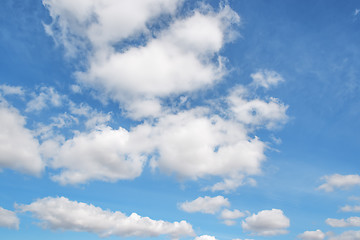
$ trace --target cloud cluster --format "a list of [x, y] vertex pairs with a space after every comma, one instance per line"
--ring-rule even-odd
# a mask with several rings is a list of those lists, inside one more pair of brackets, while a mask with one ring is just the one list
[[252, 232], [254, 234], [264, 236], [269, 236], [285, 234], [289, 231], [285, 230], [290, 226], [290, 221], [284, 214], [282, 210], [278, 209], [273, 209], [271, 210], [264, 210], [252, 215], [248, 217], [242, 222], [242, 226], [244, 230]]
[[2, 227], [14, 229], [19, 229], [19, 225], [20, 221], [14, 212], [7, 210], [1, 207], [0, 208], [0, 227]]
[[334, 174], [329, 176], [325, 176], [321, 179], [325, 180], [325, 183], [319, 186], [318, 189], [320, 189], [329, 192], [333, 191], [335, 188], [344, 189], [348, 189], [355, 186], [360, 185], [360, 176], [358, 175], [346, 175]]
[[17, 209], [22, 212], [31, 212], [35, 218], [39, 219], [41, 227], [56, 230], [60, 230], [84, 232], [88, 232], [97, 234], [101, 237], [113, 236], [128, 237], [156, 237], [162, 235], [167, 235], [175, 239], [184, 236], [193, 236], [195, 235], [191, 225], [185, 221], [175, 222], [172, 223], [161, 220], [153, 220], [147, 217], [142, 217], [135, 213], [128, 216], [119, 211], [113, 212], [96, 207], [90, 204], [75, 201], [71, 201], [64, 197], [56, 197], [58, 198], [47, 197], [36, 201], [28, 205], [16, 205]]
[[322, 231], [318, 229], [319, 230], [313, 231], [306, 231], [303, 233], [298, 235], [297, 237], [302, 240], [322, 240], [324, 239], [326, 235]]

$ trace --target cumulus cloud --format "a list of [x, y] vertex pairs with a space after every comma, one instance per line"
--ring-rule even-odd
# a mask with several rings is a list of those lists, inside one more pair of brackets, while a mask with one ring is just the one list
[[264, 69], [250, 75], [253, 80], [252, 84], [256, 86], [257, 87], [264, 87], [265, 89], [269, 89], [270, 87], [275, 86], [280, 83], [284, 81], [284, 80], [281, 75], [274, 71]]
[[227, 198], [222, 197], [224, 196], [220, 196], [212, 197], [207, 196], [203, 197], [198, 197], [198, 198], [194, 200], [189, 202], [187, 201], [179, 205], [180, 209], [184, 210], [184, 211], [192, 213], [195, 212], [200, 212], [210, 214], [214, 214], [218, 212], [221, 208], [230, 206], [230, 203]]
[[0, 208], [0, 227], [2, 227], [14, 229], [19, 229], [19, 225], [20, 221], [14, 212], [7, 210], [1, 207]]
[[314, 231], [306, 231], [303, 233], [298, 235], [297, 237], [302, 240], [322, 240], [324, 239], [326, 235], [321, 230], [318, 230]]
[[343, 233], [339, 235], [329, 236], [328, 240], [360, 240], [360, 231], [347, 231], [343, 232]]
[[360, 212], [360, 207], [359, 205], [355, 206], [346, 205], [342, 207], [341, 206], [340, 211], [345, 212]]
[[350, 217], [346, 219], [336, 219], [330, 218], [326, 219], [326, 223], [331, 226], [334, 227], [360, 227], [360, 217]]
[[290, 226], [290, 221], [284, 214], [282, 210], [278, 209], [274, 209], [270, 210], [265, 210], [261, 211], [257, 214], [252, 214], [254, 215], [247, 217], [242, 223], [243, 230], [250, 231], [254, 234], [264, 236], [272, 236], [276, 235], [285, 234], [289, 231], [285, 230]]
[[39, 175], [44, 168], [44, 163], [41, 158], [39, 151], [39, 143], [34, 137], [32, 132], [25, 127], [26, 122], [24, 117], [15, 109], [0, 99], [0, 168], [8, 168], [30, 174], [35, 175]]
[[61, 169], [61, 172], [57, 175], [53, 176], [53, 180], [60, 182], [62, 184], [72, 184], [83, 183], [90, 180], [115, 181], [121, 179], [133, 179], [141, 174], [146, 157], [140, 154], [132, 153], [128, 148], [129, 132], [122, 128], [115, 130], [105, 126], [104, 128], [96, 129], [88, 133], [81, 133], [63, 143], [54, 155], [50, 165], [54, 168]]
[[240, 87], [234, 89], [232, 93], [228, 98], [230, 108], [233, 113], [235, 118], [242, 123], [248, 125], [257, 127], [264, 126], [269, 129], [279, 126], [287, 122], [288, 118], [286, 114], [287, 106], [275, 98], [270, 98], [266, 101], [259, 99], [246, 99], [247, 90], [240, 86]]
[[360, 185], [360, 176], [358, 175], [347, 175], [333, 174], [333, 175], [321, 177], [324, 181], [325, 179], [325, 183], [319, 186], [318, 189], [325, 190], [323, 191], [329, 192], [333, 191], [335, 188], [344, 189], [348, 189], [351, 187], [355, 186]]
[[191, 225], [185, 221], [175, 222], [172, 223], [161, 220], [153, 220], [148, 217], [142, 217], [135, 213], [128, 216], [121, 212], [117, 211], [113, 212], [109, 210], [104, 210], [93, 205], [75, 201], [71, 201], [64, 197], [56, 197], [58, 198], [46, 197], [48, 198], [39, 199], [28, 205], [16, 205], [20, 212], [31, 212], [35, 218], [40, 219], [40, 226], [47, 229], [83, 232], [88, 232], [97, 234], [101, 237], [115, 236], [126, 237], [156, 237], [160, 235], [167, 235], [174, 239], [185, 236], [193, 236], [195, 235]]
[[195, 240], [215, 240], [217, 239], [213, 236], [205, 235], [201, 235], [203, 236], [199, 236], [194, 239]]
[[229, 226], [235, 225], [237, 223], [234, 220], [245, 216], [246, 214], [236, 209], [232, 211], [228, 209], [225, 209], [221, 212], [220, 217], [220, 218], [224, 220], [223, 223]]

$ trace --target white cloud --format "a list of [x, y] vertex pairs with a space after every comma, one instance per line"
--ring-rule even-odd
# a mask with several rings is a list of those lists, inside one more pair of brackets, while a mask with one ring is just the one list
[[127, 216], [123, 213], [118, 211], [114, 212], [96, 207], [90, 204], [75, 201], [71, 201], [64, 197], [56, 197], [58, 198], [47, 197], [36, 201], [28, 205], [17, 205], [18, 209], [23, 212], [31, 212], [35, 218], [39, 219], [41, 227], [56, 230], [61, 230], [83, 232], [88, 232], [97, 234], [101, 237], [113, 236], [128, 237], [156, 237], [160, 235], [168, 235], [175, 239], [184, 236], [194, 236], [194, 232], [191, 225], [185, 221], [175, 222], [172, 223], [161, 220], [153, 220], [147, 217], [142, 217], [135, 213]]
[[233, 112], [236, 119], [241, 122], [248, 125], [258, 127], [265, 127], [269, 129], [279, 126], [287, 122], [288, 118], [286, 111], [288, 107], [275, 98], [270, 98], [266, 101], [260, 99], [256, 99], [248, 100], [245, 98], [247, 94], [247, 90], [240, 86], [240, 87], [235, 88], [231, 94], [228, 98], [228, 102], [230, 106], [230, 110]]
[[354, 186], [360, 185], [360, 176], [358, 175], [347, 175], [333, 174], [333, 175], [321, 177], [326, 182], [317, 188], [329, 192], [333, 191], [336, 188], [343, 189], [347, 189]]
[[328, 240], [360, 240], [360, 231], [346, 231], [342, 233], [343, 234], [333, 236], [329, 236]]
[[346, 205], [342, 207], [339, 209], [343, 212], [360, 212], [360, 207], [359, 205], [355, 206]]
[[269, 89], [270, 87], [275, 86], [284, 81], [284, 80], [281, 75], [274, 71], [267, 70], [265, 69], [266, 70], [261, 70], [255, 73], [251, 74], [251, 77], [253, 80], [252, 84], [256, 86], [257, 87], [264, 87], [265, 89]]
[[0, 208], [0, 227], [2, 227], [14, 229], [19, 229], [19, 225], [20, 221], [14, 212], [7, 210], [1, 207]]
[[360, 217], [350, 217], [346, 219], [339, 219], [327, 218], [325, 222], [329, 225], [333, 227], [360, 227]]
[[306, 231], [303, 233], [298, 235], [297, 237], [302, 240], [322, 240], [324, 239], [326, 235], [320, 230], [315, 230], [317, 231]]
[[217, 239], [213, 236], [205, 235], [201, 235], [203, 236], [199, 236], [194, 239], [195, 240], [215, 240]]
[[360, 13], [360, 9], [355, 9], [354, 14], [354, 16], [356, 16]]
[[54, 22], [49, 25], [45, 25], [46, 32], [55, 38], [54, 39], [65, 47], [70, 55], [74, 55], [78, 50], [85, 47], [84, 41], [87, 40], [95, 48], [101, 48], [118, 42], [141, 33], [146, 33], [149, 31], [147, 24], [155, 18], [165, 14], [174, 14], [183, 0], [125, 0], [121, 1], [107, 0], [102, 1], [94, 0], [81, 0], [76, 2], [69, 0], [58, 1], [52, 0], [43, 0], [43, 3], [49, 11]]
[[274, 209], [270, 210], [265, 210], [261, 211], [257, 214], [252, 214], [254, 215], [247, 217], [243, 222], [242, 220], [242, 225], [243, 229], [247, 231], [251, 231], [253, 234], [265, 236], [269, 236], [285, 234], [289, 231], [285, 230], [290, 226], [290, 220], [284, 215], [282, 210], [278, 209]]
[[33, 133], [25, 127], [25, 118], [15, 109], [11, 107], [4, 101], [0, 100], [0, 168], [8, 168], [34, 175], [39, 175], [44, 168], [44, 163], [40, 157], [38, 141], [34, 138]]
[[27, 103], [26, 112], [37, 111], [39, 111], [50, 106], [53, 106], [58, 107], [62, 105], [64, 98], [64, 97], [57, 93], [57, 92], [54, 88], [50, 87], [41, 87], [40, 89], [40, 93], [38, 94], [33, 93], [33, 99], [31, 100]]
[[108, 127], [104, 127], [93, 130], [89, 133], [80, 133], [73, 138], [66, 141], [58, 150], [54, 155], [50, 165], [54, 168], [62, 169], [58, 175], [53, 176], [53, 180], [60, 182], [62, 184], [72, 184], [83, 183], [92, 180], [114, 181], [122, 179], [132, 179], [140, 175], [144, 164], [146, 160], [146, 156], [129, 151], [128, 146], [129, 132], [121, 128], [115, 130]]
[[3, 95], [20, 95], [20, 96], [24, 95], [24, 89], [23, 91], [22, 87], [16, 86], [11, 86], [3, 84], [4, 85], [0, 85], [0, 91], [1, 91]]
[[221, 208], [230, 206], [228, 199], [223, 197], [224, 196], [220, 196], [212, 197], [207, 196], [203, 197], [198, 197], [198, 198], [194, 200], [189, 202], [187, 201], [183, 203], [182, 203], [178, 206], [183, 210], [187, 212], [193, 213], [194, 212], [200, 212], [210, 214], [214, 214], [218, 212]]
[[224, 209], [221, 213], [220, 218], [223, 219], [235, 219], [240, 218], [245, 216], [246, 214], [236, 209], [232, 211], [228, 209]]

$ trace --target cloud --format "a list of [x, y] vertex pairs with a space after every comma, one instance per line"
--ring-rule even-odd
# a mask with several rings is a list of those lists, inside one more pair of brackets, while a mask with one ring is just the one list
[[19, 229], [19, 225], [20, 221], [19, 219], [14, 212], [7, 210], [1, 207], [0, 208], [0, 227], [2, 227], [14, 229]]
[[315, 230], [317, 231], [306, 231], [303, 233], [298, 235], [297, 237], [302, 240], [323, 240], [325, 238], [325, 234], [320, 230]]
[[40, 93], [38, 94], [33, 93], [33, 99], [31, 100], [27, 103], [26, 112], [39, 111], [50, 106], [58, 107], [62, 105], [64, 98], [64, 97], [57, 93], [57, 92], [54, 88], [50, 87], [41, 87], [40, 89]]
[[217, 239], [213, 236], [205, 235], [201, 235], [203, 236], [199, 236], [194, 239], [195, 240], [215, 240]]
[[269, 89], [270, 87], [275, 86], [284, 81], [284, 80], [281, 75], [274, 71], [264, 69], [250, 75], [253, 80], [252, 85], [254, 85], [257, 87], [264, 87], [265, 89]]
[[354, 16], [356, 16], [360, 13], [360, 9], [355, 9], [354, 14]]
[[240, 218], [245, 216], [246, 214], [236, 209], [232, 211], [228, 209], [224, 209], [221, 213], [220, 218], [223, 219], [235, 219]]
[[64, 197], [56, 197], [58, 198], [46, 197], [48, 198], [39, 199], [28, 205], [16, 205], [20, 212], [31, 212], [33, 216], [41, 221], [40, 226], [47, 229], [58, 230], [84, 232], [88, 232], [97, 234], [101, 237], [115, 236], [126, 237], [156, 237], [160, 235], [167, 235], [175, 239], [185, 236], [194, 236], [194, 232], [191, 225], [185, 221], [175, 222], [172, 223], [161, 220], [153, 220], [147, 217], [142, 217], [135, 213], [128, 216], [121, 212], [117, 211], [113, 212], [109, 210], [104, 210], [93, 205], [75, 201], [71, 201]]
[[346, 205], [342, 207], [339, 209], [343, 212], [360, 212], [360, 206], [356, 205], [358, 206], [352, 206]]
[[360, 231], [348, 231], [344, 232], [342, 234], [333, 236], [329, 236], [328, 240], [360, 240]]
[[334, 175], [326, 176], [322, 177], [325, 181], [326, 182], [317, 188], [325, 191], [330, 192], [332, 191], [336, 188], [343, 189], [347, 189], [354, 186], [360, 185], [360, 176], [358, 175], [348, 175], [332, 174]]
[[246, 99], [246, 95], [248, 95], [248, 90], [241, 86], [236, 88], [235, 88], [227, 99], [231, 110], [236, 120], [242, 123], [250, 126], [259, 127], [266, 127], [267, 129], [271, 129], [281, 125], [287, 122], [288, 118], [286, 111], [288, 107], [275, 98], [270, 98], [266, 101], [259, 99]]
[[44, 163], [41, 158], [39, 151], [39, 143], [34, 137], [32, 132], [25, 127], [26, 122], [25, 119], [17, 110], [10, 106], [4, 101], [0, 99], [0, 168], [8, 168], [33, 175], [39, 175], [44, 168]]
[[360, 227], [360, 217], [350, 217], [346, 219], [339, 219], [327, 218], [325, 222], [329, 225], [333, 227]]
[[73, 184], [84, 183], [90, 180], [115, 181], [122, 179], [132, 179], [140, 175], [144, 164], [147, 158], [140, 154], [132, 153], [128, 148], [129, 132], [122, 128], [115, 130], [109, 127], [103, 127], [92, 131], [89, 133], [80, 133], [73, 138], [66, 141], [58, 150], [51, 162], [51, 166], [56, 169], [61, 169], [60, 173], [51, 178], [63, 184]]
[[3, 84], [4, 85], [0, 85], [0, 91], [1, 91], [3, 95], [20, 95], [20, 96], [24, 95], [24, 89], [23, 91], [22, 87], [16, 86], [11, 86]]
[[282, 210], [278, 209], [273, 209], [271, 210], [265, 210], [261, 211], [257, 214], [253, 214], [253, 215], [248, 217], [242, 222], [242, 226], [245, 231], [250, 231], [254, 234], [264, 236], [272, 236], [276, 235], [285, 234], [289, 231], [285, 230], [290, 226], [290, 220], [284, 215]]
[[179, 205], [180, 209], [184, 210], [184, 211], [192, 213], [194, 212], [198, 212], [210, 214], [214, 214], [219, 211], [220, 211], [221, 208], [230, 206], [228, 199], [223, 197], [224, 196], [220, 196], [212, 197], [207, 196], [203, 197], [198, 197], [198, 198], [194, 200], [189, 202], [187, 201]]

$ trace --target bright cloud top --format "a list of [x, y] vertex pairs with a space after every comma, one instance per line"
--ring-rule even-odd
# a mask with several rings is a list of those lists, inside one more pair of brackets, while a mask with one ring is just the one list
[[318, 229], [319, 230], [313, 231], [306, 231], [303, 233], [298, 235], [298, 238], [302, 240], [322, 240], [324, 239], [326, 235], [322, 231]]
[[0, 227], [3, 227], [13, 229], [19, 229], [19, 225], [20, 221], [19, 219], [14, 212], [7, 210], [1, 207], [0, 208]]
[[173, 238], [178, 238], [184, 236], [193, 236], [195, 235], [191, 225], [185, 221], [171, 223], [160, 220], [153, 220], [147, 217], [142, 217], [135, 213], [128, 216], [119, 211], [113, 212], [106, 210], [84, 203], [70, 200], [64, 197], [56, 197], [58, 198], [47, 197], [36, 201], [28, 205], [17, 205], [19, 211], [32, 213], [34, 217], [40, 220], [40, 224], [43, 228], [47, 228], [55, 230], [60, 230], [84, 232], [88, 232], [97, 234], [101, 237], [113, 236], [128, 237], [155, 237], [161, 235], [168, 235]]
[[218, 212], [221, 208], [230, 206], [230, 203], [227, 198], [222, 197], [224, 196], [220, 196], [212, 197], [207, 196], [203, 197], [198, 197], [198, 198], [194, 200], [189, 202], [187, 201], [179, 205], [180, 209], [184, 210], [184, 211], [192, 213], [194, 212], [198, 212], [210, 214], [214, 214]]
[[334, 174], [329, 176], [325, 176], [321, 179], [324, 179], [326, 182], [317, 188], [323, 190], [330, 192], [337, 188], [342, 189], [348, 189], [355, 186], [360, 185], [360, 176], [358, 175], [346, 175]]
[[267, 236], [272, 236], [276, 235], [285, 234], [289, 231], [285, 230], [290, 226], [290, 221], [284, 214], [282, 210], [278, 209], [274, 209], [270, 210], [264, 210], [257, 213], [259, 214], [254, 214], [246, 218], [242, 223], [242, 227], [245, 231], [249, 231], [256, 235]]

